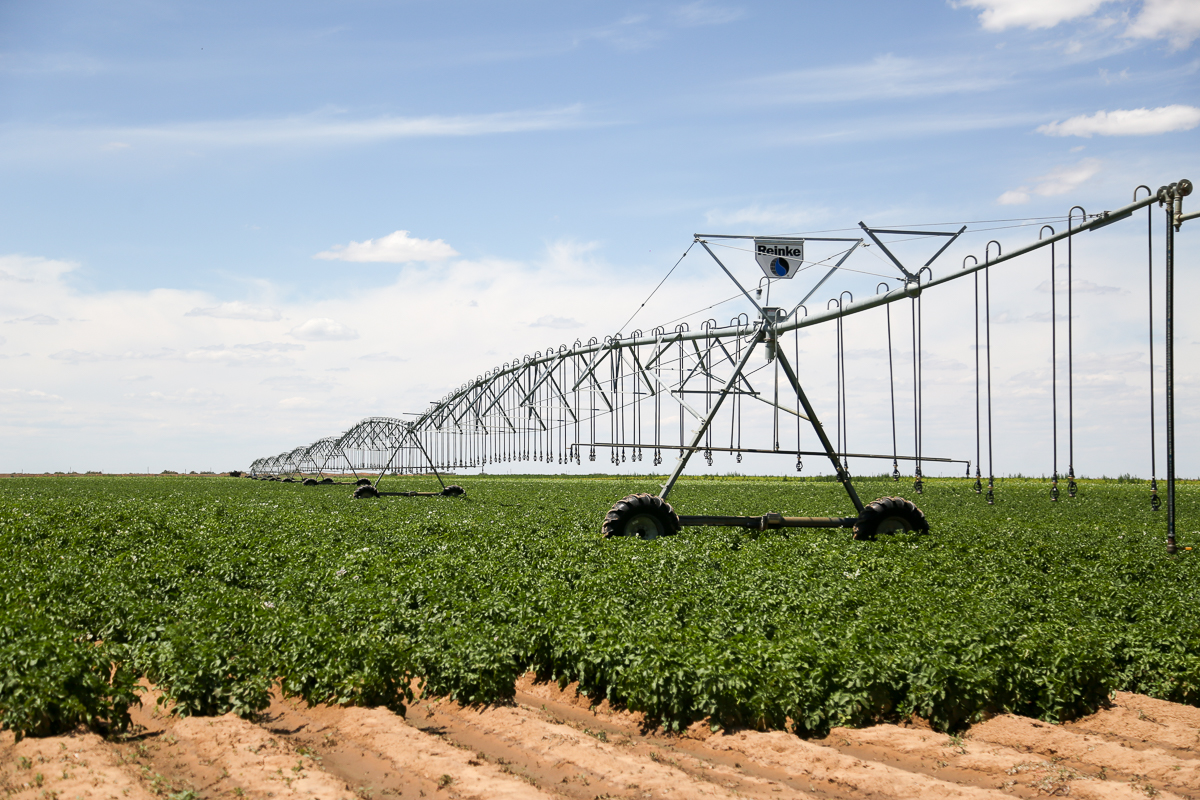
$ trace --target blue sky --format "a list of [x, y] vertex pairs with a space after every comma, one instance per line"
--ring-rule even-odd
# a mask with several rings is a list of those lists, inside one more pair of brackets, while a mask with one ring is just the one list
[[[898, 3], [67, 3], [10, 1], [0, 4], [0, 269], [1, 469], [227, 469], [339, 430], [366, 415], [412, 411], [491, 366], [551, 344], [610, 333], [626, 319], [699, 231], [774, 233], [879, 225], [1055, 216], [1078, 202], [1091, 211], [1123, 205], [1136, 185], [1200, 177], [1200, 5], [1184, 0], [980, 0]], [[1098, 320], [1079, 346], [1097, 358], [1096, 430], [1113, 428], [1105, 398], [1115, 391], [1136, 409], [1140, 290], [1123, 259], [1144, 249], [1144, 223], [1112, 232], [1088, 253], [1094, 263], [1095, 314], [1128, 314], [1128, 334]], [[647, 327], [728, 296], [711, 265], [691, 259], [644, 321]], [[1043, 336], [1033, 323], [1013, 327], [1012, 395], [1029, 396], [1025, 339]], [[945, 259], [951, 264], [996, 235], [1015, 245], [1037, 235], [1025, 228], [967, 236]], [[1132, 442], [1095, 451], [1090, 472], [1148, 471], [1118, 457]], [[1013, 315], [1041, 297], [1033, 274], [1011, 287]], [[1195, 387], [1197, 332], [1186, 328], [1180, 366]], [[1038, 471], [1040, 463], [1015, 446], [1003, 471]], [[1197, 251], [1184, 229], [1179, 257], [1194, 265]], [[879, 410], [864, 400], [864, 438]], [[1194, 444], [1195, 420], [1181, 429]]]

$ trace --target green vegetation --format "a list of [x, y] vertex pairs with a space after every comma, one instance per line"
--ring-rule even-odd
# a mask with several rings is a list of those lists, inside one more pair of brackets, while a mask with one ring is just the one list
[[[511, 698], [516, 677], [530, 670], [625, 704], [672, 728], [706, 717], [723, 726], [789, 727], [803, 733], [918, 714], [949, 730], [1001, 709], [1055, 721], [1094, 709], [1116, 688], [1200, 705], [1200, 568], [1193, 553], [1164, 554], [1164, 512], [1150, 512], [1144, 483], [1082, 482], [1080, 498], [1050, 503], [1043, 480], [1002, 480], [991, 508], [961, 479], [930, 480], [920, 502], [934, 532], [853, 543], [847, 531], [692, 529], [661, 541], [600, 540], [599, 523], [614, 499], [655, 488], [651, 479], [491, 477], [454, 479], [468, 489], [467, 497], [352, 500], [348, 486], [311, 487], [225, 478], [13, 478], [0, 481], [0, 723], [20, 734], [41, 734], [83, 723], [122, 725], [136, 679], [145, 676], [184, 714], [251, 713], [266, 707], [271, 686], [308, 701], [400, 706], [419, 677], [428, 691], [482, 704]], [[838, 485], [825, 480], [727, 478], [682, 483], [671, 498], [681, 513], [842, 515], [849, 509]], [[1200, 543], [1199, 486], [1180, 486], [1182, 543]], [[907, 492], [909, 485], [869, 479], [858, 484], [864, 498]], [[434, 481], [399, 477], [383, 488], [430, 489]]]

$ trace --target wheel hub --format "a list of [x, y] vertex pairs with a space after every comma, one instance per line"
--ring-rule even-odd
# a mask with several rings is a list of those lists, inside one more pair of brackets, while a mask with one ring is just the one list
[[630, 519], [625, 525], [625, 535], [637, 537], [644, 540], [653, 540], [663, 535], [664, 531], [660, 522], [653, 514], [638, 514]]

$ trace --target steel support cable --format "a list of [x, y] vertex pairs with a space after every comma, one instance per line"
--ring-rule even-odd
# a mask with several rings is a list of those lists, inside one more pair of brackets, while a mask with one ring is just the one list
[[[1147, 255], [1148, 299], [1148, 332], [1150, 423], [1151, 496], [1150, 501], [1152, 510], [1157, 511], [1161, 509], [1161, 500], [1158, 494], [1156, 474], [1155, 411], [1154, 371], [1154, 325], [1153, 302], [1153, 208], [1147, 206]], [[1146, 189], [1149, 195], [1153, 195], [1153, 191], [1147, 186], [1141, 185], [1134, 190], [1134, 197], [1136, 201], [1138, 189]]]
[[665, 282], [671, 275], [694, 246], [696, 242], [693, 241], [664, 277], [635, 311], [617, 331], [618, 335], [623, 333], [624, 329], [636, 316], [653, 297]]
[[1073, 220], [1075, 208], [1080, 210], [1083, 221], [1087, 218], [1086, 210], [1079, 206], [1073, 206], [1068, 215], [1068, 227], [1072, 234], [1067, 238], [1068, 248], [1068, 268], [1067, 291], [1068, 317], [1067, 321], [1068, 341], [1068, 364], [1067, 368], [1068, 376], [1068, 497], [1072, 498], [1076, 497], [1077, 487], [1075, 479], [1073, 437], [1074, 428], [1073, 424]]

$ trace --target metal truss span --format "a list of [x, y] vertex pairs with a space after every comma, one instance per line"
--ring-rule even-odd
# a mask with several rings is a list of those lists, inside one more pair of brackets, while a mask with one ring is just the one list
[[[665, 498], [694, 454], [701, 453], [711, 466], [714, 453], [773, 453], [795, 457], [798, 471], [804, 455], [826, 456], [860, 514], [864, 509], [850, 482], [849, 458], [886, 458], [915, 461], [916, 491], [920, 493], [921, 461], [952, 461], [923, 455], [918, 421], [913, 455], [850, 453], [842, 429], [843, 391], [840, 387], [835, 442], [829, 440], [806, 394], [788, 351], [798, 354], [795, 335], [802, 329], [908, 299], [917, 305], [922, 293], [947, 282], [982, 272], [986, 284], [987, 269], [1065, 239], [1130, 218], [1135, 211], [1157, 204], [1167, 211], [1167, 401], [1169, 512], [1173, 536], [1173, 456], [1172, 309], [1173, 232], [1196, 215], [1182, 212], [1182, 198], [1191, 193], [1191, 182], [1183, 180], [1152, 192], [1114, 211], [1075, 217], [1073, 207], [1065, 230], [1051, 234], [1002, 255], [998, 241], [989, 242], [982, 259], [967, 255], [961, 267], [935, 277], [929, 267], [966, 228], [953, 232], [860, 228], [897, 267], [899, 287], [857, 300], [831, 300], [825, 309], [810, 314], [803, 303], [790, 310], [760, 305], [713, 252], [709, 240], [756, 238], [696, 234], [694, 239], [738, 287], [755, 310], [720, 324], [711, 318], [693, 330], [686, 324], [558, 345], [497, 367], [454, 389], [409, 421], [387, 417], [366, 418], [341, 434], [252, 463], [251, 475], [288, 475], [357, 472], [406, 473], [482, 468], [492, 464], [523, 462], [578, 466], [604, 459], [614, 466], [633, 464], [662, 465], [666, 454], [674, 457], [673, 469], [659, 496]], [[898, 233], [947, 239], [923, 266], [905, 267], [878, 236]], [[865, 240], [773, 237], [771, 241], [802, 254], [804, 241], [853, 242], [816, 286], [823, 284]], [[766, 416], [751, 429], [771, 431], [768, 443], [742, 444], [743, 418], [756, 412]], [[990, 364], [989, 360], [988, 471], [991, 475]], [[977, 480], [981, 457], [976, 453]]]

